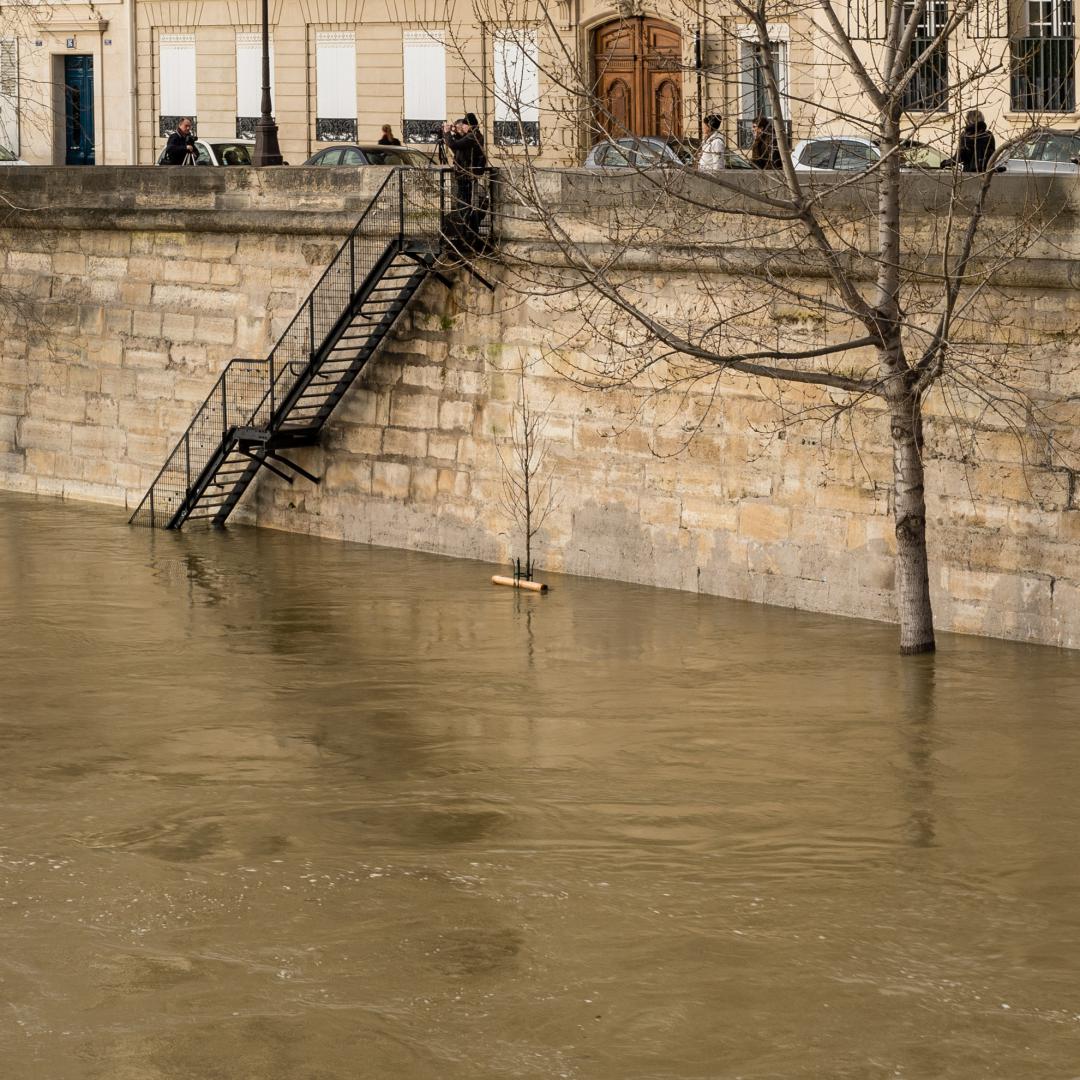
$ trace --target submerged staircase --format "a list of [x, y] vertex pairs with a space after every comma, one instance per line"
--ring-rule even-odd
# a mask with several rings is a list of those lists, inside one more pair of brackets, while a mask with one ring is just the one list
[[[178, 529], [191, 520], [222, 526], [263, 467], [291, 483], [296, 474], [318, 484], [318, 479], [284, 455], [283, 450], [316, 444], [328, 418], [429, 275], [451, 284], [442, 271], [458, 263], [464, 228], [476, 227], [451, 210], [453, 177], [449, 170], [404, 168], [390, 172], [338, 252], [266, 359], [233, 359], [226, 367], [129, 520], [133, 524]], [[484, 240], [472, 232], [472, 246]]]

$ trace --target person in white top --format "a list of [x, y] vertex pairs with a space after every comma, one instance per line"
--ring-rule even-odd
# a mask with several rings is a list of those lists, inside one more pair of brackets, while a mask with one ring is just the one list
[[721, 125], [721, 117], [715, 114], [711, 114], [704, 119], [704, 123], [709, 132], [700, 149], [698, 167], [702, 171], [709, 172], [721, 170], [726, 167], [726, 146], [725, 141], [720, 131]]

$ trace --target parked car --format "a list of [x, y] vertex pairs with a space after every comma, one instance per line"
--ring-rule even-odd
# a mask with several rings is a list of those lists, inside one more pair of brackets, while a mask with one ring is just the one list
[[422, 168], [431, 166], [434, 162], [430, 155], [421, 150], [407, 147], [370, 144], [338, 144], [319, 151], [303, 163], [308, 166], [408, 166]]
[[28, 163], [20, 158], [7, 148], [0, 144], [0, 165], [27, 165]]
[[[864, 170], [874, 165], [881, 157], [880, 147], [869, 139], [857, 136], [824, 136], [798, 142], [793, 151], [794, 168], [798, 172], [839, 171], [846, 172]], [[901, 168], [905, 170], [928, 169], [940, 169], [947, 159], [937, 148], [912, 139], [905, 139], [900, 142]]]
[[[687, 167], [695, 165], [694, 153], [688, 146], [673, 139], [651, 136], [606, 140], [593, 146], [586, 157], [582, 167], [591, 169], [624, 168]], [[735, 169], [746, 169], [751, 167], [748, 161], [736, 152], [728, 150], [726, 156], [727, 167]]]
[[1080, 132], [1049, 129], [1043, 129], [1036, 132], [1007, 153], [1003, 161], [1004, 171], [1014, 173], [1052, 174], [1056, 173], [1075, 174], [1080, 171]]
[[901, 167], [905, 169], [919, 169], [934, 170], [942, 168], [949, 159], [947, 155], [935, 147], [912, 139], [901, 140], [900, 148], [901, 154]]
[[869, 139], [855, 136], [825, 136], [801, 141], [795, 145], [792, 155], [794, 169], [799, 172], [842, 171], [846, 172], [864, 170], [875, 164], [881, 157], [879, 150]]
[[[227, 140], [212, 140], [198, 138], [195, 143], [196, 155], [195, 164], [199, 166], [252, 166], [252, 152], [254, 148], [254, 140], [239, 139]], [[165, 150], [163, 149], [157, 161], [158, 166], [164, 164]]]

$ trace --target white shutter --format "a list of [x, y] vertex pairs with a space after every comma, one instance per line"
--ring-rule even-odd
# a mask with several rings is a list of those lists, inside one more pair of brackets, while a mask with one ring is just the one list
[[[241, 117], [259, 117], [261, 113], [262, 66], [261, 62], [262, 54], [261, 33], [237, 32], [236, 37], [236, 116]], [[274, 46], [272, 39], [269, 46], [270, 68], [270, 80], [272, 101], [276, 103], [275, 84]]]
[[432, 124], [447, 120], [445, 38], [441, 31], [406, 31], [403, 36], [404, 121], [424, 121]]
[[19, 110], [19, 85], [18, 44], [15, 39], [1, 39], [0, 44], [0, 146], [15, 156], [20, 154]]
[[163, 34], [159, 40], [159, 103], [160, 115], [164, 117], [194, 116], [197, 112], [196, 83], [196, 59], [194, 34]]
[[355, 34], [351, 32], [320, 32], [316, 34], [317, 82], [317, 117], [355, 120], [357, 116], [357, 79]]
[[535, 30], [504, 30], [496, 33], [494, 41], [495, 122], [520, 121], [524, 123], [533, 123], [539, 121], [539, 81], [537, 39]]

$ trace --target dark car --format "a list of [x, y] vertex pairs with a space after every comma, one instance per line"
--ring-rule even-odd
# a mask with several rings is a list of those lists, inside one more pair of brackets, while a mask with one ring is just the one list
[[308, 166], [407, 166], [423, 168], [433, 164], [432, 158], [425, 151], [398, 146], [355, 144], [339, 144], [320, 150], [303, 163]]

